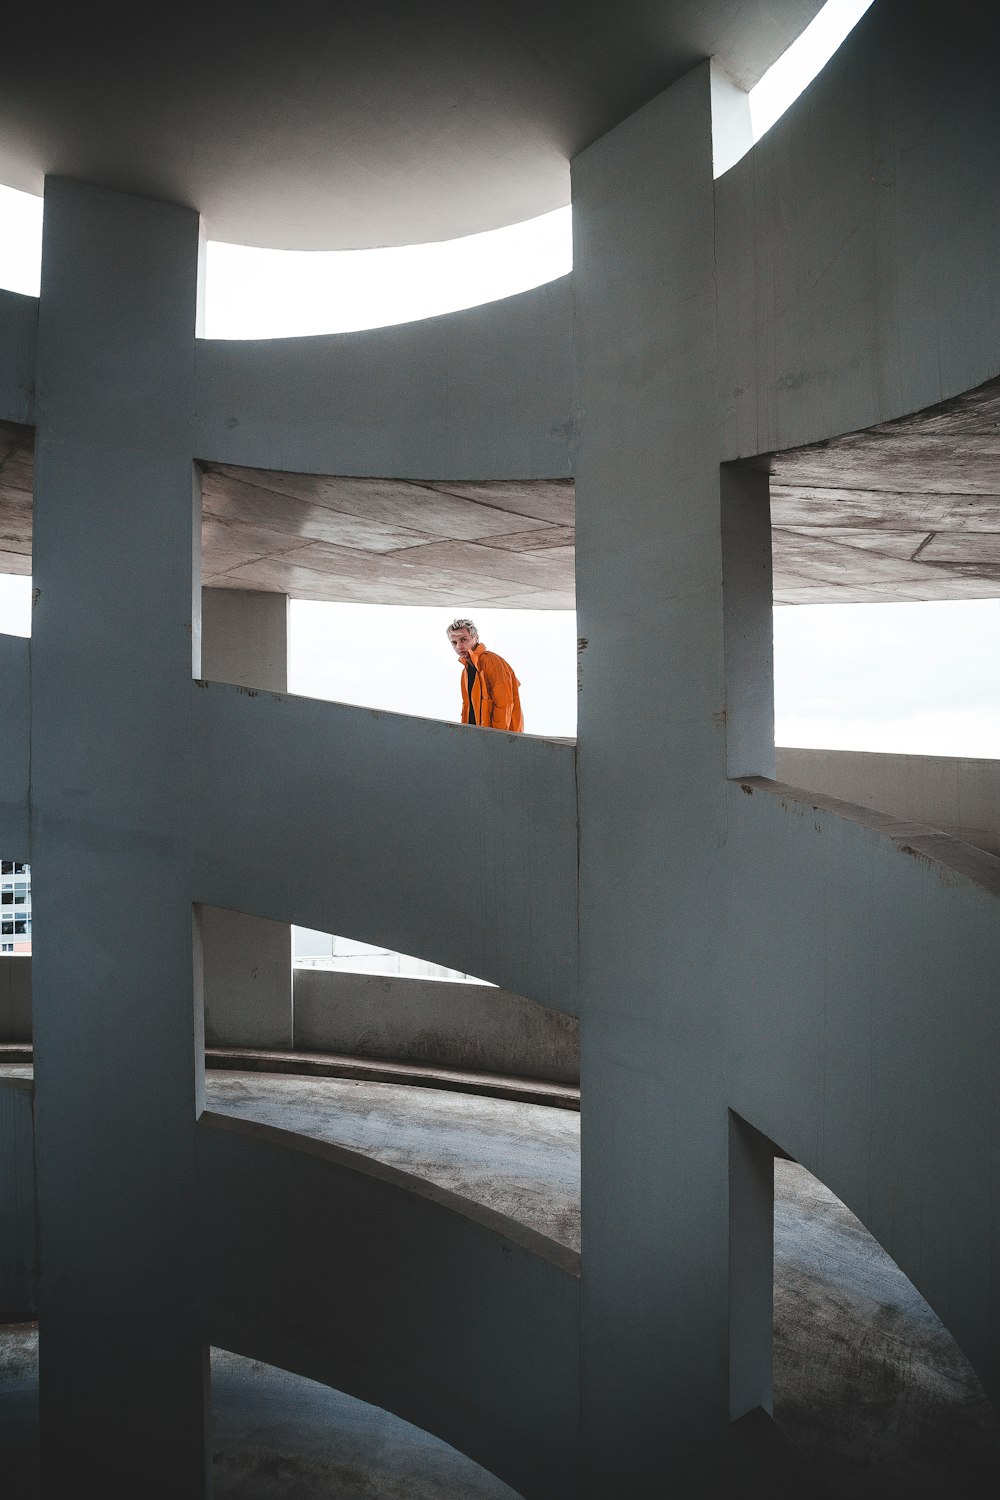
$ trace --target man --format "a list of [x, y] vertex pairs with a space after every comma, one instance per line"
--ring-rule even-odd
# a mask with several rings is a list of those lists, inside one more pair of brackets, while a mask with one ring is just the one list
[[464, 668], [462, 675], [462, 723], [520, 732], [525, 728], [518, 692], [519, 682], [509, 664], [501, 656], [487, 650], [481, 642], [474, 621], [460, 617], [447, 626], [447, 635]]

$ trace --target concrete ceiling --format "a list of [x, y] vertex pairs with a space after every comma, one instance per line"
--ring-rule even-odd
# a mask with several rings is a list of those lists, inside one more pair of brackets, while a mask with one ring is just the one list
[[[460, 609], [463, 601], [513, 608], [572, 609], [575, 601], [575, 500], [572, 480], [469, 483], [314, 476], [205, 464], [203, 468], [203, 583], [213, 587], [284, 592], [295, 598], [392, 604], [437, 604]], [[775, 602], [784, 604], [1000, 597], [1000, 380], [912, 417], [822, 443], [749, 461], [770, 471]], [[0, 572], [30, 573], [33, 469], [31, 429], [0, 423]]]
[[1000, 381], [996, 381], [907, 418], [810, 446], [765, 457], [754, 462], [770, 471], [775, 603], [867, 602], [1000, 597]]
[[37, 14], [36, 34], [0, 49], [0, 182], [37, 193], [47, 172], [189, 205], [202, 212], [210, 238], [285, 248], [353, 248], [447, 239], [524, 220], [569, 202], [568, 159], [704, 58], [715, 55], [743, 87], [750, 87], [816, 13], [823, 0], [494, 0], [295, 0], [290, 3], [173, 0], [171, 4], [75, 6]]

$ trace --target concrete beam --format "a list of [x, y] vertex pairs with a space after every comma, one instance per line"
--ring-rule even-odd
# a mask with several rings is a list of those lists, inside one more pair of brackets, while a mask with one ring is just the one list
[[186, 799], [191, 773], [190, 697], [195, 613], [192, 567], [195, 520], [190, 430], [199, 226], [195, 213], [54, 178], [47, 181], [39, 339], [38, 466], [33, 568], [37, 594], [32, 642], [32, 876], [36, 925], [33, 966], [43, 1496], [64, 1496], [87, 1471], [108, 1497], [133, 1496], [138, 1472], [147, 1494], [196, 1499], [209, 1491], [206, 1445], [207, 1344], [200, 1300], [195, 1140], [202, 1079], [201, 1016], [195, 1005]]
[[192, 799], [192, 856], [196, 900], [354, 938], [436, 962], [572, 1014], [576, 1012], [576, 786], [574, 745], [298, 697], [199, 683], [190, 689], [195, 769]]

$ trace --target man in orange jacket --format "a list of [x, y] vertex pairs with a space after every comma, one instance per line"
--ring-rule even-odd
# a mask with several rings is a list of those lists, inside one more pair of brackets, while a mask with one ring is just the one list
[[498, 654], [488, 651], [481, 642], [474, 622], [466, 618], [457, 618], [447, 628], [447, 635], [463, 666], [462, 681], [462, 723], [521, 732], [525, 728], [518, 692], [519, 682], [509, 664]]

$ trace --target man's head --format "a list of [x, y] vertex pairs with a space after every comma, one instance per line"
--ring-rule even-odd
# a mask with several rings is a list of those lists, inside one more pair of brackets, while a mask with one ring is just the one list
[[466, 618], [457, 618], [447, 628], [447, 635], [456, 653], [463, 661], [467, 660], [470, 652], [479, 642], [478, 631], [473, 621]]

